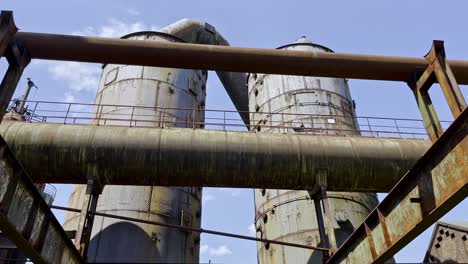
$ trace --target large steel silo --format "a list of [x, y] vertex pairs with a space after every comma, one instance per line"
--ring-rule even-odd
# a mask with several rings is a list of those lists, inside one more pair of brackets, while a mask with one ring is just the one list
[[[346, 79], [332, 78], [259, 74], [250, 74], [248, 78], [249, 102], [251, 129], [259, 132], [332, 134], [358, 134], [356, 120], [351, 117], [356, 115]], [[319, 235], [314, 204], [307, 191], [255, 189], [255, 223], [258, 237], [309, 245], [321, 245]], [[376, 194], [328, 192], [333, 219], [332, 223], [338, 244], [342, 243], [365, 218], [378, 203]], [[262, 243], [257, 243], [259, 264], [284, 263], [321, 263], [321, 252], [285, 246]], [[278, 49], [315, 52], [333, 52], [328, 48], [312, 43], [303, 37], [292, 44], [281, 47]], [[327, 117], [312, 117], [312, 115], [330, 115]], [[350, 116], [349, 118], [337, 117], [338, 116]]]
[[[94, 103], [105, 106], [95, 108], [98, 125], [120, 125], [129, 126], [131, 121], [131, 126], [168, 127], [193, 127], [195, 119], [197, 128], [204, 122], [205, 90], [207, 71], [107, 64], [103, 66], [101, 78]], [[88, 254], [88, 262], [150, 262], [193, 263], [198, 262], [200, 237], [198, 233], [189, 232], [146, 224], [136, 223], [101, 217], [95, 217]], [[201, 220], [201, 188], [182, 187], [176, 188], [141, 186], [105, 186], [97, 206], [97, 211], [154, 221], [200, 228]], [[151, 41], [178, 42], [182, 40], [168, 34], [155, 32], [139, 32], [128, 35], [122, 38]], [[86, 186], [77, 185], [69, 200], [70, 207], [82, 208]], [[69, 231], [77, 228], [79, 213], [69, 213], [63, 226]], [[145, 177], [145, 175], [135, 175], [135, 177]], [[194, 113], [191, 109], [198, 109]]]

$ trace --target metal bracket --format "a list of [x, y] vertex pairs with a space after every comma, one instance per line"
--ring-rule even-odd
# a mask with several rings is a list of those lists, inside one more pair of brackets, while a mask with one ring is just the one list
[[75, 244], [83, 258], [86, 259], [87, 257], [87, 252], [91, 235], [95, 215], [88, 212], [96, 212], [97, 205], [99, 196], [102, 192], [104, 186], [95, 179], [88, 179], [85, 197], [81, 211], [79, 221], [75, 238]]
[[430, 88], [435, 81], [438, 81], [453, 115], [455, 119], [459, 116], [466, 107], [466, 103], [456, 81], [453, 73], [446, 59], [443, 41], [434, 40], [431, 49], [425, 57], [429, 64], [424, 72], [417, 72], [414, 77], [408, 84], [414, 93], [427, 131], [430, 138], [433, 142], [442, 135], [443, 131], [439, 120], [428, 92]]

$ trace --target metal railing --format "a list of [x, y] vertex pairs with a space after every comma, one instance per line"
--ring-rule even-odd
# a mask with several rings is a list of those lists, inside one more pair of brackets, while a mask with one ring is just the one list
[[[159, 107], [152, 107], [128, 105], [98, 104], [75, 103], [40, 101], [28, 101], [31, 110], [29, 115], [25, 117], [27, 122], [43, 122], [69, 124], [115, 125], [137, 127], [171, 127], [202, 128], [218, 130], [248, 131], [245, 126], [237, 111], [231, 110], [223, 110]], [[423, 121], [419, 119], [361, 116], [357, 117], [341, 115], [331, 115], [301, 114], [281, 112], [277, 113], [263, 112], [249, 112], [251, 128], [250, 132], [272, 132], [323, 135], [335, 135], [377, 137], [418, 138], [424, 139], [428, 138]], [[441, 121], [444, 129], [450, 125], [451, 121]]]

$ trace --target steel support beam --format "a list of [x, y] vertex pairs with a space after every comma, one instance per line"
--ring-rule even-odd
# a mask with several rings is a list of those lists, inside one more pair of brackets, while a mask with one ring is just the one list
[[35, 182], [67, 183], [86, 184], [88, 177], [95, 177], [103, 184], [134, 185], [228, 187], [237, 188], [255, 188], [311, 190], [315, 185], [317, 171], [327, 168], [327, 191], [339, 191], [388, 192], [397, 182], [428, 149], [431, 143], [426, 140], [332, 136], [317, 136], [293, 134], [281, 134], [187, 129], [181, 128], [151, 128], [40, 123], [6, 122], [0, 126], [0, 133], [26, 168]]
[[[435, 41], [433, 47], [426, 57], [429, 62], [429, 66], [419, 79], [410, 85], [415, 92], [418, 103], [429, 134], [434, 143], [428, 151], [398, 183], [386, 197], [356, 230], [330, 259], [327, 263], [382, 263], [392, 256], [413, 239], [460, 202], [467, 197], [468, 191], [468, 110], [465, 102], [459, 90], [449, 65], [445, 60], [445, 55], [442, 42]], [[448, 129], [442, 133], [438, 119], [427, 92], [434, 80], [438, 79], [451, 110], [456, 119]]]
[[468, 141], [467, 137], [468, 129], [468, 113], [466, 109], [461, 115], [434, 144], [429, 150], [401, 180], [378, 206], [356, 230], [330, 259], [327, 263], [382, 263], [391, 257], [413, 239], [465, 198], [468, 192]]
[[94, 219], [94, 215], [88, 213], [96, 211], [99, 195], [102, 193], [103, 187], [97, 180], [93, 179], [88, 179], [87, 186], [84, 201], [79, 220], [77, 231], [74, 242], [83, 258], [87, 259], [87, 252], [91, 236], [91, 232], [93, 227]]
[[0, 136], [0, 228], [8, 237], [12, 241], [16, 244], [19, 249], [35, 263], [82, 263], [83, 261], [71, 241], [67, 238], [66, 234], [37, 189], [31, 181], [24, 169], [15, 158], [8, 147], [5, 141]]
[[[424, 69], [429, 65], [425, 59], [419, 58], [381, 56], [320, 52], [311, 52], [267, 49], [245, 48], [221, 46], [158, 42], [77, 36], [22, 32], [18, 32], [15, 38], [26, 47], [34, 59], [41, 59], [123, 64], [165, 67], [199, 69], [235, 72], [251, 72], [292, 75], [315, 76], [397, 81], [410, 81], [416, 69]], [[468, 61], [449, 61], [460, 84], [468, 84]]]
[[9, 66], [0, 84], [0, 121], [1, 121], [10, 102], [18, 83], [25, 68], [30, 63], [30, 58], [25, 48], [14, 41], [13, 37], [17, 30], [17, 29], [14, 23], [13, 16], [11, 11], [2, 11], [0, 14], [0, 57], [6, 57]]
[[14, 22], [13, 15], [12, 11], [1, 11], [0, 16], [0, 58], [3, 57], [6, 49], [12, 39], [14, 35], [17, 31], [18, 30]]

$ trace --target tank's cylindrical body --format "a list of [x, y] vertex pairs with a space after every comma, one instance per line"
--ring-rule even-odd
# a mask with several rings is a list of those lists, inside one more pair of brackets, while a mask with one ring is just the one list
[[[278, 132], [322, 134], [358, 134], [353, 104], [346, 79], [260, 74], [250, 74], [248, 79], [249, 99], [249, 106], [251, 113], [251, 129], [260, 132]], [[307, 191], [277, 190], [255, 189], [255, 223], [258, 237], [309, 245], [321, 245], [314, 206]], [[341, 244], [365, 218], [377, 204], [376, 194], [354, 193], [341, 193], [329, 192], [330, 203], [337, 243]], [[270, 245], [263, 243], [257, 243], [259, 264], [284, 263], [321, 263], [321, 252], [277, 245]], [[321, 52], [333, 52], [327, 48], [311, 43], [304, 38], [295, 43], [281, 47], [279, 49]]]
[[[107, 64], [103, 68], [95, 103], [101, 105], [95, 109], [99, 125], [153, 126], [202, 127], [204, 122], [205, 88], [207, 76], [207, 71]], [[196, 263], [199, 258], [199, 234], [152, 225], [122, 221], [108, 218], [96, 217], [93, 228], [88, 254], [88, 262], [147, 262]], [[178, 188], [129, 186], [105, 186], [97, 206], [97, 211], [172, 224], [180, 224], [199, 228], [201, 223], [201, 188], [182, 187]], [[128, 38], [142, 40], [178, 42], [178, 39], [169, 35], [155, 32], [140, 32], [124, 36]], [[69, 207], [82, 208], [86, 187], [78, 184], [69, 199]], [[69, 213], [64, 224], [66, 230], [76, 229], [79, 217], [78, 213]]]

